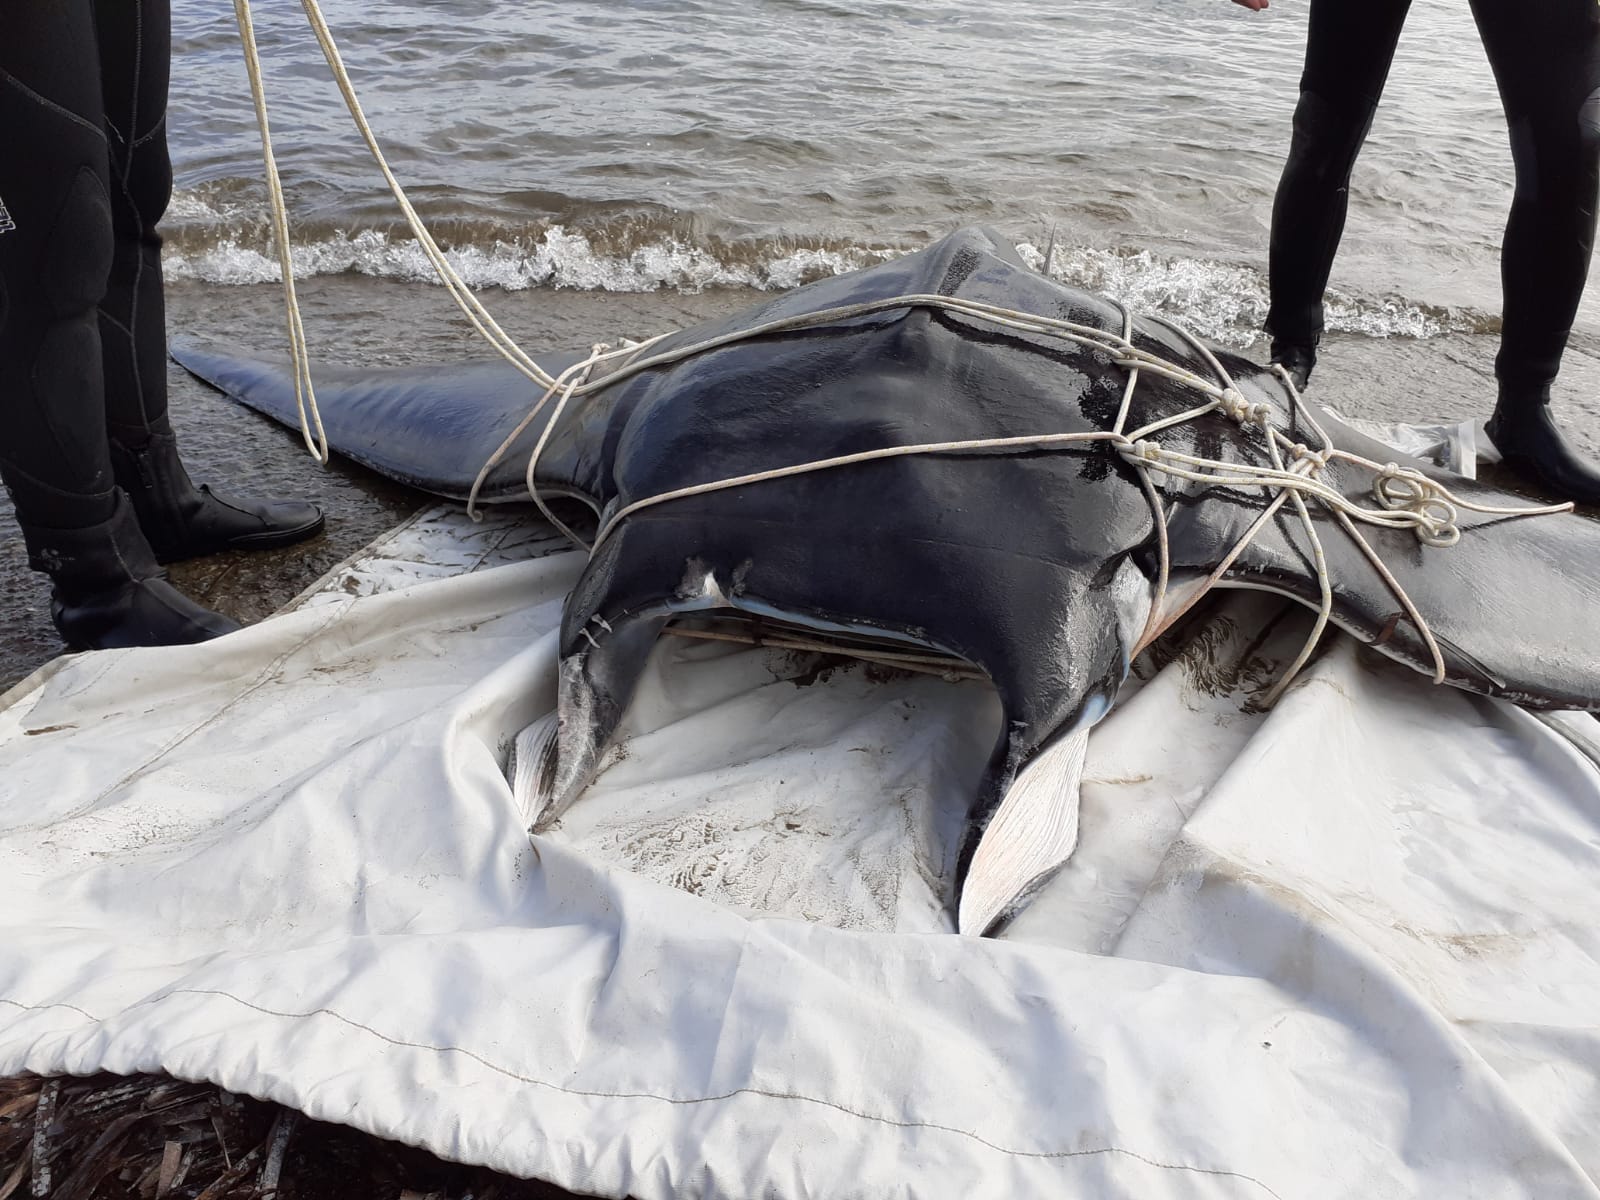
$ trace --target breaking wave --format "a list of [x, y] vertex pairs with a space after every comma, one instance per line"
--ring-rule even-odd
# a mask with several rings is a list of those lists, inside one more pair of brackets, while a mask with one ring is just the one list
[[[506, 237], [503, 223], [474, 228], [461, 222], [441, 222], [436, 232], [453, 267], [471, 287], [516, 290], [539, 287], [620, 292], [671, 290], [692, 293], [714, 288], [780, 290], [883, 262], [915, 249], [787, 239], [772, 242], [724, 241], [686, 234], [657, 222], [628, 220], [594, 231], [553, 223], [523, 237]], [[1066, 284], [1114, 297], [1135, 311], [1162, 314], [1215, 341], [1245, 347], [1257, 339], [1269, 305], [1265, 276], [1248, 267], [1202, 258], [1160, 255], [1151, 251], [1080, 246], [1054, 250], [1048, 274]], [[180, 192], [168, 213], [169, 242], [164, 261], [167, 277], [227, 285], [278, 282], [281, 273], [260, 215]], [[409, 282], [437, 283], [432, 265], [413, 238], [378, 230], [309, 229], [291, 251], [296, 277], [350, 273]], [[1330, 291], [1327, 304], [1328, 329], [1374, 337], [1426, 338], [1449, 332], [1485, 332], [1497, 327], [1493, 319], [1477, 311], [1438, 309], [1391, 297], [1356, 297]], [[1045, 268], [1046, 251], [1026, 240], [1016, 245], [1021, 258], [1036, 270]]]
[[[586, 234], [555, 225], [530, 240], [503, 240], [445, 248], [445, 257], [470, 287], [518, 290], [540, 286], [621, 292], [646, 292], [664, 288], [695, 292], [715, 287], [741, 287], [778, 291], [896, 257], [901, 251], [863, 248], [790, 248], [751, 263], [718, 254], [715, 250], [670, 238], [620, 253], [602, 251]], [[417, 242], [370, 229], [352, 235], [340, 233], [291, 248], [296, 277], [350, 272], [410, 282], [438, 282], [432, 265]], [[264, 247], [229, 236], [207, 247], [168, 254], [164, 260], [167, 276], [221, 284], [249, 284], [280, 281], [281, 275], [276, 255]]]
[[[1159, 256], [1147, 250], [1125, 251], [1081, 247], [1057, 251], [1051, 258], [1049, 275], [1069, 285], [1113, 297], [1133, 311], [1156, 313], [1181, 321], [1189, 330], [1224, 344], [1248, 345], [1258, 336], [1268, 312], [1269, 300], [1266, 276], [1250, 268], [1207, 259]], [[1373, 337], [1431, 338], [1447, 332], [1484, 332], [1491, 321], [1485, 314], [1469, 310], [1445, 310], [1394, 298], [1357, 298], [1330, 289], [1324, 305], [1327, 329]], [[1019, 255], [1034, 269], [1043, 269], [1046, 254], [1028, 242], [1018, 246]]]

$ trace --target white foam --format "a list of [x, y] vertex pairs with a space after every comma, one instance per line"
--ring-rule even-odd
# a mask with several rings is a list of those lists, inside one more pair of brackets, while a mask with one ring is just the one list
[[[818, 278], [845, 273], [897, 256], [901, 252], [856, 248], [841, 250], [789, 248], [749, 263], [721, 259], [710, 250], [671, 238], [648, 243], [621, 254], [602, 253], [585, 234], [555, 225], [533, 240], [470, 244], [446, 250], [445, 257], [471, 287], [516, 290], [544, 286], [595, 291], [648, 292], [665, 288], [693, 294], [710, 287], [742, 287], [763, 290], [785, 290]], [[351, 272], [410, 282], [438, 282], [432, 266], [416, 241], [370, 230], [294, 245], [291, 255], [297, 277]], [[196, 250], [169, 249], [163, 263], [168, 277], [231, 285], [278, 282], [282, 276], [272, 248], [229, 235]]]
[[[533, 237], [472, 242], [447, 250], [445, 256], [470, 287], [514, 291], [537, 287], [619, 292], [677, 291], [690, 294], [717, 287], [780, 290], [870, 266], [911, 251], [857, 246], [814, 248], [789, 244], [721, 251], [666, 235], [614, 254], [600, 249], [585, 233], [554, 224]], [[1058, 251], [1051, 262], [1051, 276], [1071, 286], [1112, 296], [1136, 311], [1162, 314], [1219, 343], [1243, 347], [1256, 341], [1268, 308], [1266, 279], [1253, 269], [1214, 260], [1080, 246]], [[164, 262], [168, 277], [218, 284], [260, 284], [281, 279], [275, 253], [264, 239], [237, 231], [262, 226], [237, 206], [192, 194], [175, 197], [173, 217], [184, 226], [178, 244], [169, 246]], [[435, 272], [416, 241], [369, 229], [296, 244], [291, 253], [297, 277], [349, 273], [410, 282], [437, 283]], [[1470, 313], [1444, 317], [1404, 300], [1355, 298], [1330, 292], [1327, 304], [1327, 328], [1374, 337], [1431, 337], [1447, 330], [1473, 330], [1481, 319]], [[1044, 252], [1026, 241], [1016, 247], [1023, 260], [1036, 269], [1043, 266]]]
[[[1219, 343], [1243, 347], [1256, 341], [1268, 312], [1269, 296], [1266, 277], [1251, 268], [1213, 260], [1180, 256], [1164, 257], [1146, 250], [1122, 251], [1085, 247], [1058, 250], [1051, 261], [1051, 276], [1071, 286], [1111, 296], [1137, 312], [1158, 313], [1181, 321], [1190, 330]], [[1475, 329], [1479, 319], [1464, 313], [1459, 321], [1447, 321], [1417, 305], [1394, 299], [1360, 299], [1330, 291], [1326, 301], [1326, 324], [1329, 331], [1358, 333], [1370, 337], [1435, 337], [1444, 331]], [[1043, 268], [1045, 253], [1029, 242], [1018, 245], [1018, 253], [1034, 270]]]

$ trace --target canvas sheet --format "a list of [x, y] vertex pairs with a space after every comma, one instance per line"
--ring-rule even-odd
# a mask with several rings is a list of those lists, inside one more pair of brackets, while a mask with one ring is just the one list
[[505, 765], [516, 736], [553, 706], [559, 607], [582, 564], [516, 512], [477, 525], [441, 509], [382, 541], [290, 612], [205, 647], [83, 655], [51, 666], [8, 695], [0, 717], [0, 1073], [166, 1072], [262, 1097], [455, 1158], [605, 1196], [666, 1197], [1574, 1197], [1599, 1195], [1600, 1153], [1600, 785], [1587, 716], [1546, 724], [1515, 708], [1444, 689], [1336, 638], [1271, 714], [1250, 711], [1309, 624], [1270, 595], [1233, 596], [1149, 662], [1090, 740], [1076, 858], [1000, 939], [950, 935], [939, 871], [999, 719], [987, 687], [760, 650], [664, 638], [619, 752], [557, 830], [533, 840]]

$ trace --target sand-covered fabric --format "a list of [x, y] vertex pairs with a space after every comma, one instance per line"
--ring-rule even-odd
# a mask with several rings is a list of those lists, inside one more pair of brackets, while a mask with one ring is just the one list
[[1001, 939], [951, 935], [940, 872], [999, 718], [987, 687], [755, 649], [664, 638], [619, 750], [554, 832], [532, 840], [504, 767], [516, 735], [553, 706], [560, 604], [582, 565], [516, 512], [476, 525], [442, 509], [383, 541], [293, 611], [204, 647], [79, 655], [33, 677], [0, 710], [0, 1072], [161, 1071], [220, 1084], [456, 1158], [606, 1196], [667, 1197], [1570, 1197], [1599, 1195], [1600, 774], [1580, 749], [1591, 719], [1573, 718], [1576, 743], [1519, 709], [1433, 686], [1338, 637], [1270, 715], [1250, 711], [1308, 625], [1274, 596], [1240, 595], [1208, 614], [1176, 655], [1148, 663], [1089, 742], [1078, 855]]

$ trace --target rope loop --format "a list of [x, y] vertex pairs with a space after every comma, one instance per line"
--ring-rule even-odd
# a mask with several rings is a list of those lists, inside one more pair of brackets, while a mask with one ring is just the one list
[[1408, 515], [1414, 519], [1413, 531], [1419, 542], [1428, 546], [1443, 548], [1459, 543], [1458, 510], [1441, 486], [1414, 469], [1402, 468], [1391, 461], [1380, 468], [1374, 481], [1373, 492], [1380, 506], [1387, 511]]

